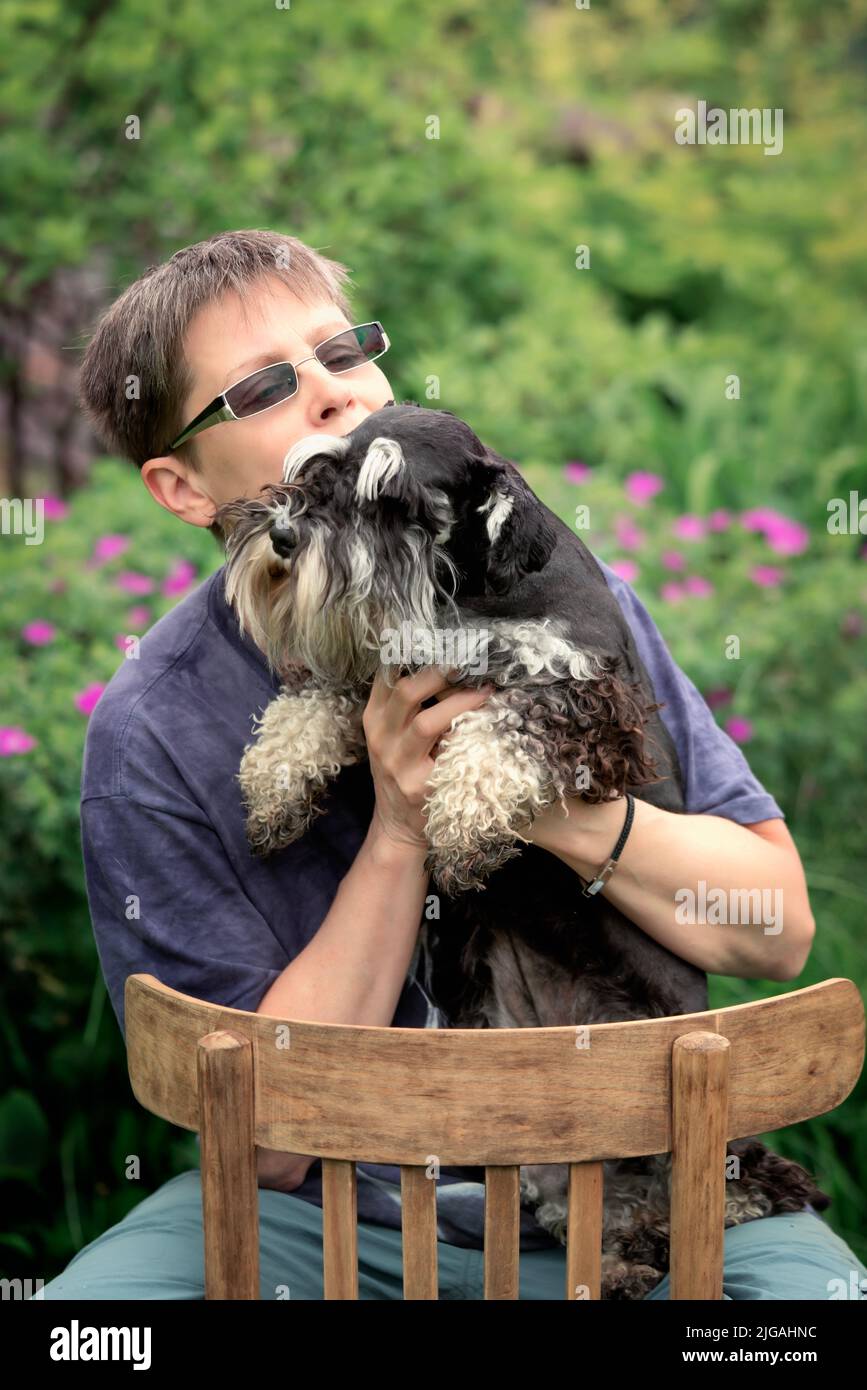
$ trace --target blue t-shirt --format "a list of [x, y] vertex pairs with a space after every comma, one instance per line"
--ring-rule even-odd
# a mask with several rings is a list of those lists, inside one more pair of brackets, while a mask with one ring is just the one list
[[[255, 644], [241, 634], [223, 591], [221, 568], [151, 628], [141, 641], [139, 659], [123, 661], [91, 715], [82, 770], [81, 831], [88, 898], [99, 957], [117, 1019], [124, 1032], [124, 984], [129, 973], [150, 973], [178, 991], [225, 1006], [254, 1012], [267, 989], [316, 933], [366, 835], [375, 799], [368, 764], [343, 769], [328, 806], [301, 840], [266, 861], [253, 857], [247, 845], [237, 773], [252, 724], [280, 686]], [[602, 571], [632, 630], [678, 752], [685, 781], [685, 812], [718, 815], [746, 824], [784, 815], [751, 772], [741, 750], [717, 724], [699, 691], [675, 664], [657, 627], [631, 587], [602, 562]], [[484, 1187], [459, 1168], [442, 1169], [437, 1190], [439, 1238], [458, 1245], [483, 1249]], [[358, 1164], [358, 1220], [400, 1229], [399, 1170], [394, 1166]], [[446, 1022], [424, 990], [417, 951], [395, 1011], [392, 1026], [437, 1028]], [[557, 1243], [522, 1209], [521, 1249], [539, 1249]], [[317, 1160], [293, 1195], [321, 1205], [321, 1163]]]

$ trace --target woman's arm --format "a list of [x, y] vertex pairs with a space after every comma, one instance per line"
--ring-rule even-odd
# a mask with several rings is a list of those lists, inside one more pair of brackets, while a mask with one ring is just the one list
[[[806, 963], [815, 931], [804, 872], [797, 849], [783, 820], [778, 818], [744, 826], [718, 816], [672, 813], [636, 799], [634, 821], [615, 871], [601, 891], [629, 919], [675, 953], [710, 973], [784, 981], [796, 978]], [[559, 805], [538, 817], [529, 838], [589, 881], [610, 857], [624, 823], [627, 804], [623, 798], [596, 805], [570, 798], [567, 817]], [[721, 906], [719, 925], [715, 923], [712, 892]], [[576, 894], [584, 886], [576, 879]]]

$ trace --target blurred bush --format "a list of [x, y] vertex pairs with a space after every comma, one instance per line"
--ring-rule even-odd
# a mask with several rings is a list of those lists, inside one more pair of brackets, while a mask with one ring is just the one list
[[0, 665], [4, 674], [0, 738], [0, 801], [3, 807], [0, 866], [4, 968], [0, 1017], [3, 1039], [3, 1097], [0, 1101], [0, 1172], [4, 1197], [0, 1265], [42, 1277], [62, 1266], [73, 1252], [142, 1198], [142, 1184], [123, 1180], [128, 1154], [141, 1157], [143, 1182], [198, 1161], [194, 1140], [147, 1117], [131, 1099], [121, 1038], [102, 979], [87, 910], [79, 836], [79, 784], [88, 713], [120, 663], [131, 658], [137, 638], [222, 560], [210, 533], [182, 526], [149, 499], [133, 467], [103, 459], [95, 467], [91, 485], [67, 507], [58, 499], [46, 499], [45, 541], [38, 547], [4, 537], [2, 589], [0, 593]]

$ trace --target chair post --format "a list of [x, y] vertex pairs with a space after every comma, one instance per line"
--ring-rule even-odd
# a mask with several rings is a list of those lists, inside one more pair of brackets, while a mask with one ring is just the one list
[[438, 1300], [437, 1186], [435, 1178], [429, 1176], [427, 1167], [401, 1165], [403, 1283], [403, 1296], [406, 1301]]
[[322, 1159], [323, 1237], [323, 1296], [325, 1300], [357, 1300], [359, 1295], [358, 1282], [357, 1173], [355, 1161], [326, 1158]]
[[723, 1287], [725, 1189], [730, 1040], [713, 1032], [695, 1032], [675, 1039], [672, 1054], [672, 1135], [670, 1286], [670, 1299], [721, 1300]]
[[222, 1029], [198, 1039], [197, 1072], [201, 1144], [201, 1161], [206, 1299], [259, 1300], [259, 1278], [259, 1217], [254, 1115], [253, 1060], [251, 1041]]
[[520, 1165], [485, 1165], [484, 1261], [484, 1300], [517, 1300], [519, 1296], [520, 1216]]
[[566, 1280], [566, 1300], [577, 1300], [579, 1296], [598, 1301], [601, 1296], [601, 1273], [603, 1225], [604, 1172], [602, 1160], [570, 1163], [568, 1173]]

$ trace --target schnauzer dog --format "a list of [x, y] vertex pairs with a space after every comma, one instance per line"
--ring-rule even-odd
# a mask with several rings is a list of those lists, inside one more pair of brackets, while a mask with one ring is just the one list
[[[572, 1026], [688, 1013], [707, 1009], [706, 975], [638, 929], [601, 894], [584, 896], [576, 873], [526, 839], [538, 813], [579, 796], [592, 804], [631, 793], [672, 813], [684, 811], [681, 769], [630, 629], [591, 551], [532, 491], [515, 465], [483, 445], [467, 424], [447, 412], [391, 402], [342, 438], [320, 434], [301, 440], [286, 457], [282, 484], [266, 486], [259, 498], [229, 503], [217, 516], [227, 541], [226, 594], [240, 621], [281, 678], [281, 692], [265, 710], [239, 772], [252, 851], [265, 856], [295, 841], [324, 809], [329, 785], [342, 768], [365, 758], [362, 714], [378, 669], [388, 681], [424, 665], [442, 665], [457, 686], [495, 686], [483, 707], [457, 715], [437, 752], [424, 807], [429, 871], [442, 894], [439, 920], [421, 928], [426, 985], [452, 1027]], [[603, 1298], [641, 1299], [668, 1268], [670, 1156], [605, 1161]], [[728, 1144], [741, 1173], [727, 1184], [725, 1225], [829, 1203], [807, 1172], [750, 1138]], [[521, 1196], [543, 1228], [565, 1241], [567, 1169], [563, 1164], [522, 1168]]]

